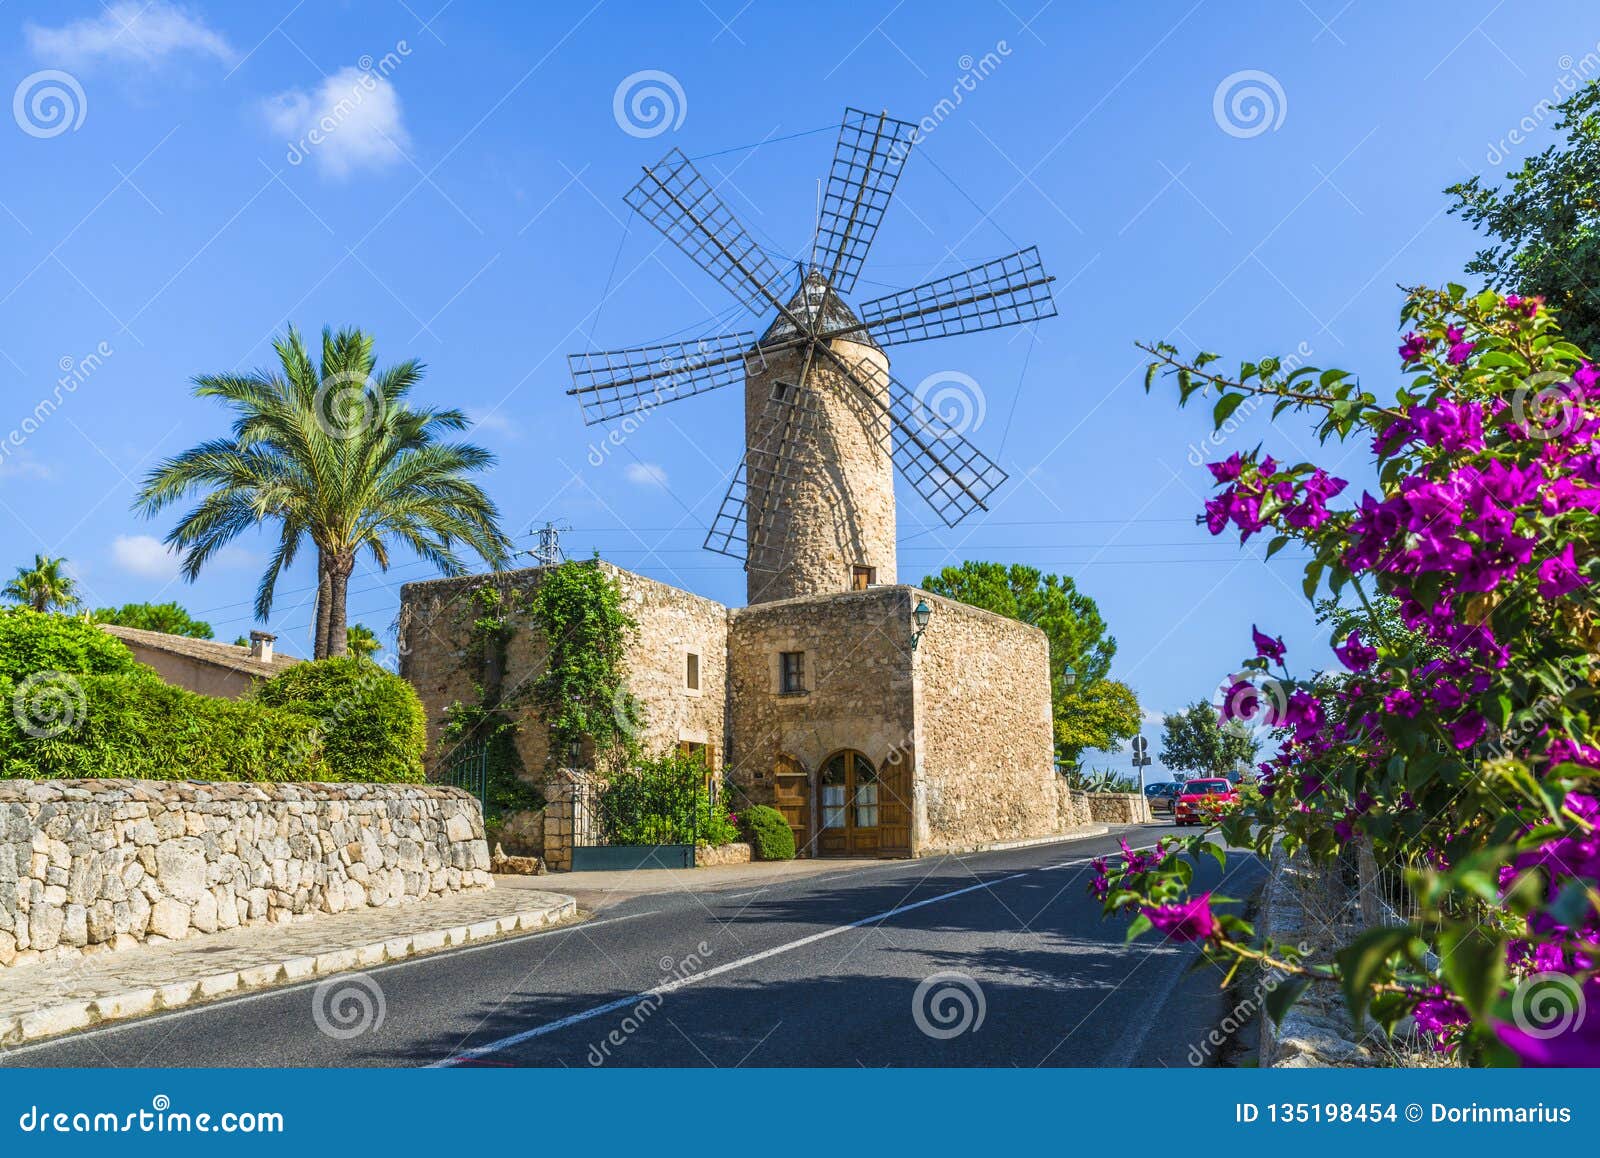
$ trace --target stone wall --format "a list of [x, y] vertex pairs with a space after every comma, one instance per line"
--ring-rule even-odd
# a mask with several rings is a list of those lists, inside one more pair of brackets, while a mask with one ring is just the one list
[[1121, 824], [1149, 822], [1153, 819], [1149, 802], [1141, 793], [1089, 793], [1087, 799], [1091, 819], [1095, 822]]
[[906, 589], [907, 608], [925, 598], [933, 612], [915, 655], [917, 702], [916, 816], [912, 820], [918, 854], [963, 850], [1059, 833], [1073, 822], [1062, 814], [1061, 779], [1054, 767], [1048, 638], [1040, 630], [1010, 619], [914, 589]]
[[285, 922], [367, 906], [390, 906], [467, 889], [490, 887], [489, 856], [476, 800], [458, 789], [423, 785], [214, 783], [112, 780], [0, 781], [0, 965], [16, 965], [56, 957], [212, 933], [244, 925]]
[[[625, 652], [623, 663], [629, 692], [647, 708], [639, 740], [654, 753], [687, 742], [709, 745], [715, 765], [720, 765], [725, 721], [727, 613], [722, 604], [602, 563], [600, 567], [620, 585], [626, 609], [639, 623], [639, 633]], [[476, 576], [406, 584], [401, 590], [400, 674], [416, 688], [427, 716], [430, 759], [447, 758], [450, 749], [440, 743], [445, 711], [453, 702], [476, 703], [475, 684], [485, 681], [485, 659], [472, 637], [473, 592], [491, 577]], [[525, 614], [514, 612], [537, 587], [544, 569], [530, 568], [493, 575], [502, 592], [502, 607], [511, 608], [514, 632], [506, 648], [504, 671], [494, 674], [506, 694], [525, 687], [543, 670], [546, 650], [542, 635]], [[526, 700], [516, 743], [528, 782], [542, 784], [548, 773], [548, 733]], [[699, 689], [687, 687], [688, 654], [698, 655]]]
[[[826, 757], [843, 749], [857, 749], [878, 767], [914, 742], [915, 720], [911, 661], [909, 588], [891, 587], [821, 598], [804, 598], [766, 603], [730, 612], [730, 719], [736, 742], [730, 756], [729, 775], [754, 803], [773, 804], [774, 771], [781, 756], [794, 760], [812, 777]], [[778, 655], [790, 651], [804, 652], [805, 692], [797, 696], [779, 692]], [[818, 826], [813, 815], [807, 828], [815, 835]]]

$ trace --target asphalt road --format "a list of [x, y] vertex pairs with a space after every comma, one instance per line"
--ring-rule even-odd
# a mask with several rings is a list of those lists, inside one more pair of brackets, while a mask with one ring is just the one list
[[[9, 1052], [3, 1064], [38, 1066], [595, 1066], [973, 1065], [978, 1066], [1181, 1066], [1226, 1012], [1215, 969], [1191, 970], [1193, 948], [1148, 937], [1125, 946], [1123, 921], [1104, 921], [1086, 891], [1088, 858], [1115, 848], [1114, 836], [996, 853], [901, 862], [750, 890], [632, 897], [580, 925], [402, 963], [121, 1024]], [[1232, 896], [1248, 896], [1263, 874], [1254, 857], [1233, 854], [1225, 872], [1208, 863], [1199, 880]], [[1150, 844], [1169, 827], [1131, 829], [1131, 843]]]

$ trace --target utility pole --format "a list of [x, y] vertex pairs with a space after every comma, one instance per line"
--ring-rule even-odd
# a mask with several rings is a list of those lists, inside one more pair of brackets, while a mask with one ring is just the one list
[[564, 561], [564, 554], [560, 545], [559, 537], [562, 531], [570, 530], [570, 526], [558, 526], [548, 520], [544, 526], [537, 529], [538, 542], [536, 547], [529, 552], [538, 567], [555, 566]]

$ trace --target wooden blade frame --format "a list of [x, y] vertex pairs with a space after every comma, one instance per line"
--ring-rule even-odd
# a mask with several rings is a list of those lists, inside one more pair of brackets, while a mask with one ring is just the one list
[[687, 341], [567, 356], [573, 385], [566, 393], [580, 397], [585, 424], [592, 425], [629, 414], [653, 409], [657, 405], [742, 381], [748, 358], [764, 361], [752, 332], [739, 332]]
[[917, 131], [917, 125], [888, 117], [886, 113], [871, 114], [847, 107], [824, 195], [812, 252], [811, 267], [823, 273], [829, 284], [841, 295], [852, 290], [892, 196]]
[[1050, 284], [1054, 279], [1044, 272], [1036, 247], [1029, 247], [1011, 255], [986, 262], [956, 274], [862, 303], [859, 308], [860, 327], [881, 345], [913, 342], [1034, 322], [1057, 315]]

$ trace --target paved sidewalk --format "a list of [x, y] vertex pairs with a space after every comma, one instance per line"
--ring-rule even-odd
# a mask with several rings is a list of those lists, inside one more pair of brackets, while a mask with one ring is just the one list
[[250, 926], [176, 942], [0, 970], [0, 1049], [112, 1021], [183, 1007], [260, 988], [302, 981], [516, 933], [535, 931], [578, 916], [572, 896], [523, 886], [523, 878], [499, 878], [516, 884], [429, 901], [328, 916], [286, 924]]

